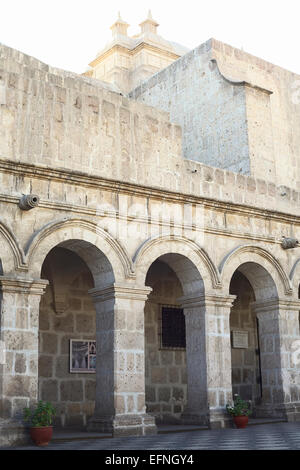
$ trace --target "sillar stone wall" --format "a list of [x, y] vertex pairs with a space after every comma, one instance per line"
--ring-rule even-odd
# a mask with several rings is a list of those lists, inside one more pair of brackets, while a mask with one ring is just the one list
[[182, 290], [180, 282], [174, 272], [164, 263], [156, 261], [151, 267], [148, 273], [146, 284], [152, 287], [153, 290], [145, 306], [145, 359], [146, 381], [146, 404], [148, 412], [155, 415], [157, 422], [176, 422], [180, 417], [186, 403], [187, 393], [186, 362], [186, 353], [185, 349], [166, 349], [161, 347], [160, 327], [161, 323], [161, 309], [162, 305], [170, 305], [179, 306], [177, 300], [182, 294]]
[[[88, 292], [93, 286], [93, 280], [87, 267], [76, 254], [61, 248], [56, 248], [48, 254], [43, 266], [42, 277], [50, 281], [40, 305], [39, 334], [39, 399], [52, 401], [57, 410], [56, 424], [60, 426], [83, 426], [94, 413], [96, 378], [94, 374], [78, 374], [70, 373], [69, 362], [70, 357], [69, 352], [70, 339], [96, 339], [96, 314]], [[162, 304], [179, 306], [177, 300], [182, 294], [182, 288], [176, 275], [166, 264], [156, 261], [150, 269], [145, 283], [153, 288], [145, 307], [145, 355], [146, 377], [146, 399], [147, 411], [156, 417], [157, 422], [176, 422], [183, 411], [187, 400], [186, 349], [161, 349], [160, 318]], [[63, 313], [56, 314], [57, 304], [60, 309], [66, 308]], [[64, 301], [64, 307], [60, 304]]]
[[[39, 399], [51, 401], [57, 410], [56, 424], [63, 426], [81, 426], [86, 424], [88, 419], [92, 416], [94, 410], [96, 377], [94, 373], [70, 373], [69, 362], [69, 351], [70, 339], [95, 339], [96, 331], [96, 313], [88, 292], [93, 286], [92, 278], [88, 269], [80, 258], [70, 251], [60, 248], [56, 248], [47, 256], [43, 268], [43, 277], [50, 277], [50, 283], [41, 301], [40, 308], [39, 331]], [[65, 293], [64, 301], [66, 310], [61, 314], [55, 313], [55, 294], [54, 290], [59, 288]], [[51, 267], [58, 267], [60, 262], [60, 273], [52, 272], [54, 281], [51, 278]], [[55, 276], [59, 278], [59, 287], [55, 284]]]
[[299, 146], [300, 140], [299, 75], [286, 70], [214, 39], [211, 39], [188, 53], [166, 68], [145, 81], [128, 95], [132, 98], [170, 113], [170, 119], [181, 126], [183, 131], [183, 154], [185, 158], [202, 162], [208, 165], [257, 178], [298, 189], [300, 177], [299, 156]]
[[248, 348], [243, 349], [231, 348], [232, 370], [232, 376], [233, 394], [237, 394], [246, 400], [250, 400], [254, 403], [258, 404], [261, 398], [260, 381], [259, 356], [256, 353], [258, 345], [256, 317], [251, 308], [251, 302], [255, 302], [254, 292], [249, 282], [242, 273], [236, 272], [232, 279], [230, 288], [232, 294], [236, 295], [237, 297], [231, 310], [230, 317], [230, 326], [231, 332], [235, 330], [248, 332]]

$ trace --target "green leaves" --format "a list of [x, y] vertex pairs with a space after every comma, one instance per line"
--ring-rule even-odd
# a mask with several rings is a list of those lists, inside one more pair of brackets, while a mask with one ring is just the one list
[[53, 418], [56, 414], [56, 410], [50, 402], [39, 401], [36, 406], [32, 409], [28, 408], [24, 408], [24, 421], [29, 422], [32, 427], [38, 427], [51, 426]]
[[233, 416], [249, 416], [252, 412], [250, 408], [249, 402], [242, 400], [240, 396], [236, 394], [236, 396], [233, 407], [227, 404], [226, 407], [227, 412]]

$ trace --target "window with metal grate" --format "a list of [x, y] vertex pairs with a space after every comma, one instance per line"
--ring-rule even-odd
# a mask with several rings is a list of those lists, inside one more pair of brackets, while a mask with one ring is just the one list
[[186, 346], [185, 323], [185, 319], [183, 309], [169, 306], [162, 306], [161, 315], [161, 347], [166, 348], [185, 348]]

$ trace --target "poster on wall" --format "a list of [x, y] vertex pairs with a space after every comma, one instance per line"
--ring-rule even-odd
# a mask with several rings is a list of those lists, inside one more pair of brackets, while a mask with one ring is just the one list
[[96, 340], [82, 340], [70, 339], [70, 373], [96, 373]]

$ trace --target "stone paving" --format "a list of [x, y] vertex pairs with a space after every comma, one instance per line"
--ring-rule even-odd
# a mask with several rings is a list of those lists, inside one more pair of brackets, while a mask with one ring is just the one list
[[278, 423], [276, 424], [266, 424], [253, 426], [249, 426], [245, 429], [236, 429], [202, 430], [198, 431], [163, 434], [141, 437], [107, 438], [52, 442], [46, 447], [42, 448], [34, 446], [26, 446], [14, 448], [14, 450], [113, 450], [123, 451], [128, 450], [300, 450], [300, 423]]

